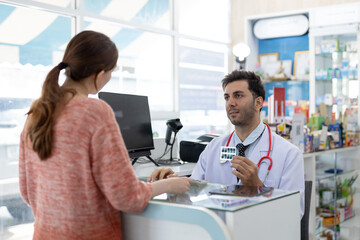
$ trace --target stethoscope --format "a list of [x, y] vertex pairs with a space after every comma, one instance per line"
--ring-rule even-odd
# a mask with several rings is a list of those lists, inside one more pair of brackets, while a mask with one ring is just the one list
[[[272, 145], [271, 132], [270, 128], [268, 124], [264, 122], [268, 130], [269, 138], [269, 146], [268, 151], [266, 156], [262, 157], [259, 161], [257, 165], [258, 169], [259, 169], [262, 162], [266, 159], [268, 159], [270, 163], [268, 169], [267, 173], [264, 179], [264, 182], [267, 177], [272, 167], [273, 162], [271, 156], [270, 158], [271, 147]], [[235, 129], [231, 134], [227, 142], [226, 146], [227, 148], [233, 135], [235, 131]]]

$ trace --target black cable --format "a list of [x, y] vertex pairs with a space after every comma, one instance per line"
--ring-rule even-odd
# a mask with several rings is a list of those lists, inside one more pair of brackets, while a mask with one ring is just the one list
[[171, 146], [170, 150], [171, 148], [170, 153], [170, 161], [173, 160], [172, 156], [174, 143], [175, 143], [177, 132], [175, 132], [173, 141], [171, 145]]
[[[166, 144], [166, 146], [164, 152], [160, 157], [156, 159], [156, 161], [163, 160], [162, 157], [164, 157], [170, 150], [171, 152], [170, 160], [172, 157], [172, 152], [173, 146], [176, 140], [176, 137], [177, 133], [175, 133], [173, 139], [172, 143], [170, 144]], [[168, 146], [172, 146], [168, 149], [167, 151]]]
[[[145, 164], [149, 162], [150, 162], [152, 161], [145, 157], [139, 157], [136, 162], [136, 163], [141, 164]], [[132, 159], [131, 159], [132, 161], [134, 160]]]
[[[176, 140], [176, 137], [177, 133], [175, 133], [173, 139], [172, 143], [170, 144], [166, 144], [163, 154], [159, 157], [153, 160], [155, 161], [158, 162], [156, 161], [162, 160], [162, 159], [170, 150], [172, 151], [173, 146]], [[145, 159], [147, 158], [140, 157], [137, 161], [137, 163], [142, 164], [148, 163], [151, 160]], [[168, 146], [172, 146], [169, 148], [168, 150]], [[142, 161], [139, 161], [140, 160]]]
[[159, 158], [155, 159], [155, 161], [161, 160], [161, 158], [165, 156], [171, 149], [172, 148], [167, 149], [167, 147], [170, 145], [166, 144], [166, 146], [164, 152]]

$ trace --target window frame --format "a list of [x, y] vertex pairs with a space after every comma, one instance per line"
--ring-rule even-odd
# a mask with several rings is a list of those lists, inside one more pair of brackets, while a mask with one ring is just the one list
[[[173, 111], [151, 111], [151, 116], [153, 121], [158, 120], [165, 120], [171, 118], [177, 118], [180, 116], [179, 103], [179, 93], [180, 89], [179, 76], [179, 39], [182, 38], [199, 41], [206, 43], [213, 43], [226, 45], [228, 50], [228, 63], [230, 63], [231, 54], [231, 45], [230, 38], [228, 42], [221, 42], [183, 34], [179, 33], [179, 0], [169, 0], [171, 19], [170, 18], [172, 29], [168, 30], [152, 26], [147, 24], [131, 22], [104, 16], [97, 14], [84, 11], [84, 0], [73, 0], [74, 8], [65, 8], [52, 5], [45, 3], [28, 0], [1, 0], [0, 3], [11, 5], [17, 7], [35, 8], [35, 9], [75, 18], [74, 25], [71, 32], [73, 36], [80, 32], [84, 29], [84, 19], [96, 19], [96, 21], [101, 21], [108, 22], [125, 27], [152, 33], [167, 35], [173, 38], [173, 74], [172, 72], [173, 82]], [[230, 71], [230, 64], [228, 64], [228, 71]], [[230, 1], [228, 1], [229, 7], [230, 5]]]

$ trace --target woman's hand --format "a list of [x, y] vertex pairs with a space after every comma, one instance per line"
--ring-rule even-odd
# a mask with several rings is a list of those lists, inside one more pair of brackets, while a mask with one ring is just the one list
[[152, 197], [165, 193], [178, 194], [182, 194], [188, 191], [190, 187], [190, 185], [192, 181], [190, 178], [186, 177], [173, 177], [171, 178], [165, 179], [157, 181], [151, 183], [152, 187]]
[[178, 175], [175, 173], [174, 173], [172, 169], [168, 167], [160, 167], [162, 168], [158, 168], [153, 172], [151, 174], [147, 180], [149, 182], [153, 182], [157, 180], [169, 178], [173, 177], [177, 177]]

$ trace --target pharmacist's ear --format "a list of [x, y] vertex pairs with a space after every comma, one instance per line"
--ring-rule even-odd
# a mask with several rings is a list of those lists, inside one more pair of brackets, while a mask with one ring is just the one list
[[254, 101], [254, 105], [255, 109], [259, 111], [260, 113], [260, 110], [263, 106], [263, 102], [264, 102], [262, 97], [258, 96], [259, 97], [256, 97]]

